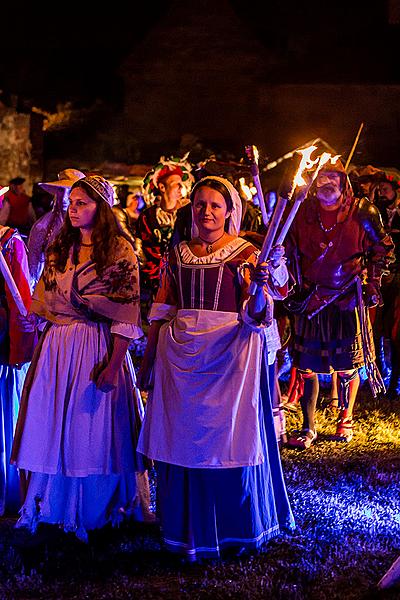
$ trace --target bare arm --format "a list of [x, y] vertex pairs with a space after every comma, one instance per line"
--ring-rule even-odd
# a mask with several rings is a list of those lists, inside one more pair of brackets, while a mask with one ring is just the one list
[[137, 380], [137, 385], [139, 389], [148, 390], [151, 386], [151, 377], [155, 359], [159, 335], [161, 326], [167, 321], [162, 320], [158, 320], [152, 322], [148, 332], [148, 339], [146, 348], [138, 375]]
[[97, 378], [96, 383], [97, 388], [104, 392], [108, 392], [115, 388], [116, 386], [118, 372], [124, 360], [130, 343], [130, 339], [117, 335], [113, 334], [113, 349], [111, 357], [106, 367], [102, 370]]

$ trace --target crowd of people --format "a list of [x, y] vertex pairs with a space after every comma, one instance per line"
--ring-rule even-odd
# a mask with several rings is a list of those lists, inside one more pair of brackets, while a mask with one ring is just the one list
[[[400, 204], [399, 183], [388, 174], [370, 166], [349, 178], [339, 158], [331, 160], [318, 171], [282, 245], [274, 243], [266, 260], [258, 259], [268, 223], [262, 223], [259, 207], [245, 197], [235, 173], [216, 175], [219, 166], [194, 171], [187, 157], [162, 159], [145, 177], [142, 190], [115, 189], [102, 176], [67, 167], [55, 180], [37, 185], [53, 197], [50, 209], [35, 220], [32, 202], [23, 189], [23, 178], [14, 178], [0, 208], [0, 239], [2, 258], [0, 323], [1, 349], [0, 380], [1, 433], [0, 513], [20, 511], [17, 525], [35, 532], [40, 523], [55, 524], [87, 541], [91, 531], [130, 518], [159, 524], [165, 548], [193, 560], [222, 557], [225, 552], [241, 552], [262, 548], [268, 540], [295, 527], [278, 452], [282, 443], [305, 451], [318, 441], [315, 415], [321, 374], [332, 375], [331, 405], [339, 412], [334, 440], [349, 443], [353, 436], [353, 411], [360, 383], [359, 370], [364, 366], [374, 394], [384, 393], [382, 374], [390, 365], [389, 398], [398, 400], [400, 343]], [[277, 358], [285, 336], [292, 369], [285, 407], [278, 377]], [[302, 418], [300, 430], [286, 433], [285, 410], [300, 403]], [[145, 328], [148, 342], [137, 373], [132, 362], [132, 342], [142, 337]], [[148, 469], [155, 469], [157, 509], [151, 512]]]

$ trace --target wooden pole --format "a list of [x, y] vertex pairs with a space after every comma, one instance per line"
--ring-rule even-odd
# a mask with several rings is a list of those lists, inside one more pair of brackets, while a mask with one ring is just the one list
[[362, 130], [364, 126], [364, 122], [362, 122], [360, 126], [349, 155], [346, 161], [345, 168], [346, 173], [347, 171], [351, 161], [354, 154], [355, 149], [358, 143]]
[[21, 315], [25, 317], [28, 313], [16, 284], [13, 278], [7, 263], [1, 251], [1, 245], [0, 248], [0, 270], [5, 280], [6, 285], [7, 285]]

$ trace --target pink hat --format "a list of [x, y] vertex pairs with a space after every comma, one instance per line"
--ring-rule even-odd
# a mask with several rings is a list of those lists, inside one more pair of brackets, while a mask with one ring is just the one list
[[78, 170], [74, 169], [66, 169], [58, 172], [58, 179], [54, 181], [48, 182], [42, 182], [37, 184], [46, 191], [50, 193], [55, 193], [56, 190], [53, 188], [59, 188], [61, 187], [67, 189], [71, 188], [74, 183], [79, 180], [85, 177], [84, 173]]

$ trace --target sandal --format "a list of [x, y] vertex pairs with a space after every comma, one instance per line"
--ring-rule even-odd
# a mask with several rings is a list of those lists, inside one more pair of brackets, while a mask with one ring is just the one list
[[332, 413], [338, 413], [340, 409], [339, 410], [338, 398], [336, 397], [323, 397], [321, 401], [321, 407], [322, 409]]
[[293, 447], [300, 449], [308, 449], [313, 443], [317, 438], [317, 432], [309, 429], [302, 429], [301, 431], [295, 432], [291, 435], [288, 441], [288, 446]]
[[295, 413], [297, 413], [300, 409], [300, 403], [297, 401], [288, 402], [284, 404], [283, 405], [283, 409], [288, 412]]
[[346, 417], [342, 416], [337, 420], [337, 425], [336, 432], [334, 437], [336, 441], [343, 441], [347, 443], [351, 441], [353, 437], [353, 421], [352, 417]]

